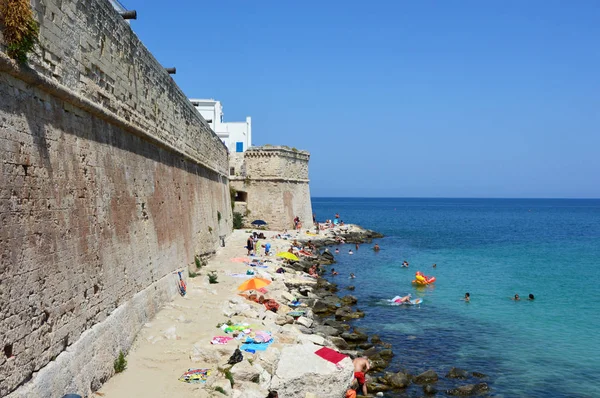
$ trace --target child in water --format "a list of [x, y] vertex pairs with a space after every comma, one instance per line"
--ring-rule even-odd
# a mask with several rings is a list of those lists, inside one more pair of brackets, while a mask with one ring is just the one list
[[466, 292], [468, 293], [465, 293], [464, 300], [466, 302], [470, 302], [470, 293]]

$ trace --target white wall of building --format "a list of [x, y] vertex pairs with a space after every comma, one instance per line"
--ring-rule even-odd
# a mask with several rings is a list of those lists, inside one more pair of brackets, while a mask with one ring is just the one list
[[213, 99], [190, 99], [193, 105], [199, 112], [202, 116], [209, 124], [211, 128], [225, 144], [231, 153], [244, 152], [252, 145], [252, 138], [251, 117], [246, 117], [245, 122], [223, 122], [223, 108], [221, 102]]

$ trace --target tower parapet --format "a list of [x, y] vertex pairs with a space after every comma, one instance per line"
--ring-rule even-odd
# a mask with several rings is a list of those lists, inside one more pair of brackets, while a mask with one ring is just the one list
[[272, 229], [293, 229], [293, 219], [298, 215], [303, 225], [303, 229], [312, 228], [312, 210], [310, 197], [308, 164], [310, 157], [309, 152], [285, 146], [263, 146], [249, 148], [244, 154], [243, 163], [230, 177], [230, 184], [237, 191], [235, 207], [234, 211], [247, 215], [246, 219], [250, 222], [255, 219], [264, 219]]

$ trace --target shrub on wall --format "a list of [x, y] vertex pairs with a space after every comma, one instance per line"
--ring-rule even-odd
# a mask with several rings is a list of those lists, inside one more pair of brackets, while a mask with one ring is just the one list
[[230, 195], [232, 212], [235, 206], [235, 199], [237, 194], [237, 190], [234, 188], [230, 186]]
[[39, 25], [34, 18], [30, 3], [30, 0], [0, 0], [0, 22], [3, 26], [2, 33], [6, 42], [7, 50], [7, 54], [21, 64], [27, 63], [27, 54], [30, 53], [38, 42]]
[[244, 217], [241, 213], [237, 212], [234, 212], [233, 215], [233, 228], [236, 229], [241, 229], [243, 226]]

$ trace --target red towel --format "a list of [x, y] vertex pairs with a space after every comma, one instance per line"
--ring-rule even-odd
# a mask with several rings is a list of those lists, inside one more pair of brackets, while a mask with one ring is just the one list
[[321, 357], [326, 360], [336, 364], [342, 360], [347, 357], [347, 356], [327, 347], [323, 347], [315, 352], [315, 354]]

